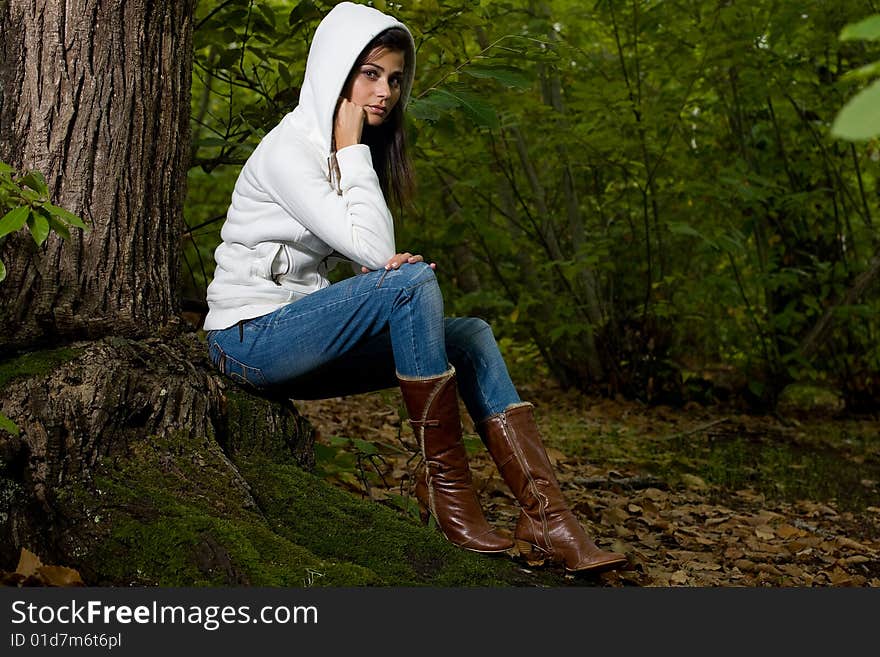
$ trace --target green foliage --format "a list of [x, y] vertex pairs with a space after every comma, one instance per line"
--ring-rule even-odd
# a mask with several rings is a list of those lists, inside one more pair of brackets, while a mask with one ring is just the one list
[[[0, 218], [0, 245], [10, 233], [14, 233], [26, 227], [37, 246], [43, 245], [52, 230], [64, 239], [70, 239], [70, 227], [88, 230], [82, 219], [72, 213], [49, 202], [49, 190], [43, 175], [38, 171], [31, 171], [19, 176], [15, 176], [15, 170], [4, 162], [0, 162], [0, 212], [6, 213]], [[6, 278], [5, 265], [0, 260], [0, 283]]]
[[[835, 118], [831, 131], [832, 135], [844, 139], [854, 141], [870, 139], [880, 135], [880, 81], [876, 81], [866, 88], [860, 91], [846, 103]], [[859, 40], [880, 41], [880, 14], [876, 14], [858, 22], [846, 25], [841, 32], [840, 41]], [[880, 68], [880, 60], [857, 69], [853, 77], [875, 76]]]

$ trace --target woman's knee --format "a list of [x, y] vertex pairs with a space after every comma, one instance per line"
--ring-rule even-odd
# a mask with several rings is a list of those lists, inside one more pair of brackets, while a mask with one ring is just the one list
[[418, 263], [407, 263], [396, 269], [388, 270], [387, 274], [380, 278], [377, 288], [396, 290], [403, 294], [406, 299], [416, 296], [440, 299], [441, 295], [439, 284], [432, 268], [426, 263], [420, 262]]
[[415, 263], [406, 263], [402, 265], [396, 270], [392, 270], [389, 274], [396, 282], [399, 287], [408, 288], [416, 287], [424, 284], [437, 285], [437, 280], [434, 271], [427, 262], [417, 262]]
[[479, 353], [488, 349], [497, 351], [497, 345], [492, 328], [485, 320], [475, 317], [462, 317], [458, 318], [448, 318], [446, 324], [446, 341], [451, 348], [470, 353]]

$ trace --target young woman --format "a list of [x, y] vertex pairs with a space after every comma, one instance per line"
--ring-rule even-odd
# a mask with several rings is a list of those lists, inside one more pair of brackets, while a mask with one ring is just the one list
[[[370, 7], [342, 1], [329, 12], [315, 31], [297, 107], [266, 135], [245, 164], [236, 183], [215, 256], [216, 270], [207, 295], [209, 310], [205, 323], [211, 360], [226, 375], [247, 386], [281, 389], [292, 398], [322, 398], [399, 386], [426, 463], [416, 486], [417, 499], [435, 518], [445, 537], [460, 547], [482, 553], [508, 552], [515, 542], [488, 524], [471, 483], [457, 399], [459, 391], [492, 458], [523, 508], [514, 535], [519, 552], [533, 564], [546, 561], [561, 562], [570, 572], [614, 568], [627, 562], [623, 555], [601, 550], [590, 539], [567, 506], [533, 420], [532, 405], [519, 400], [489, 325], [477, 318], [446, 318], [433, 262], [395, 248], [394, 224], [385, 199], [405, 200], [413, 183], [404, 143], [403, 112], [412, 87], [415, 66], [413, 37], [403, 23]], [[355, 275], [330, 285], [327, 272], [340, 261], [350, 262]]]

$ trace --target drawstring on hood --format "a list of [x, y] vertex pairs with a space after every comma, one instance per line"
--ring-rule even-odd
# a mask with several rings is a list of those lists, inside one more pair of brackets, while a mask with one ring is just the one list
[[297, 119], [307, 121], [313, 126], [313, 137], [324, 152], [329, 156], [332, 151], [333, 120], [339, 97], [350, 72], [362, 50], [380, 33], [392, 27], [402, 28], [409, 36], [409, 48], [405, 56], [406, 66], [402, 80], [399, 104], [404, 108], [410, 95], [415, 73], [415, 48], [411, 33], [404, 24], [374, 8], [349, 2], [342, 2], [334, 7], [318, 25], [308, 55], [299, 103], [296, 109]]

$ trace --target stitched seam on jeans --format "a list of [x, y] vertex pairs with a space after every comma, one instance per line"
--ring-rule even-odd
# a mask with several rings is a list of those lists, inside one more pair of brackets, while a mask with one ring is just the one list
[[423, 375], [423, 368], [420, 361], [419, 352], [417, 348], [413, 317], [413, 312], [412, 304], [408, 303], [406, 304], [407, 314], [406, 320], [409, 324], [409, 332], [411, 343], [411, 352], [417, 375]]

